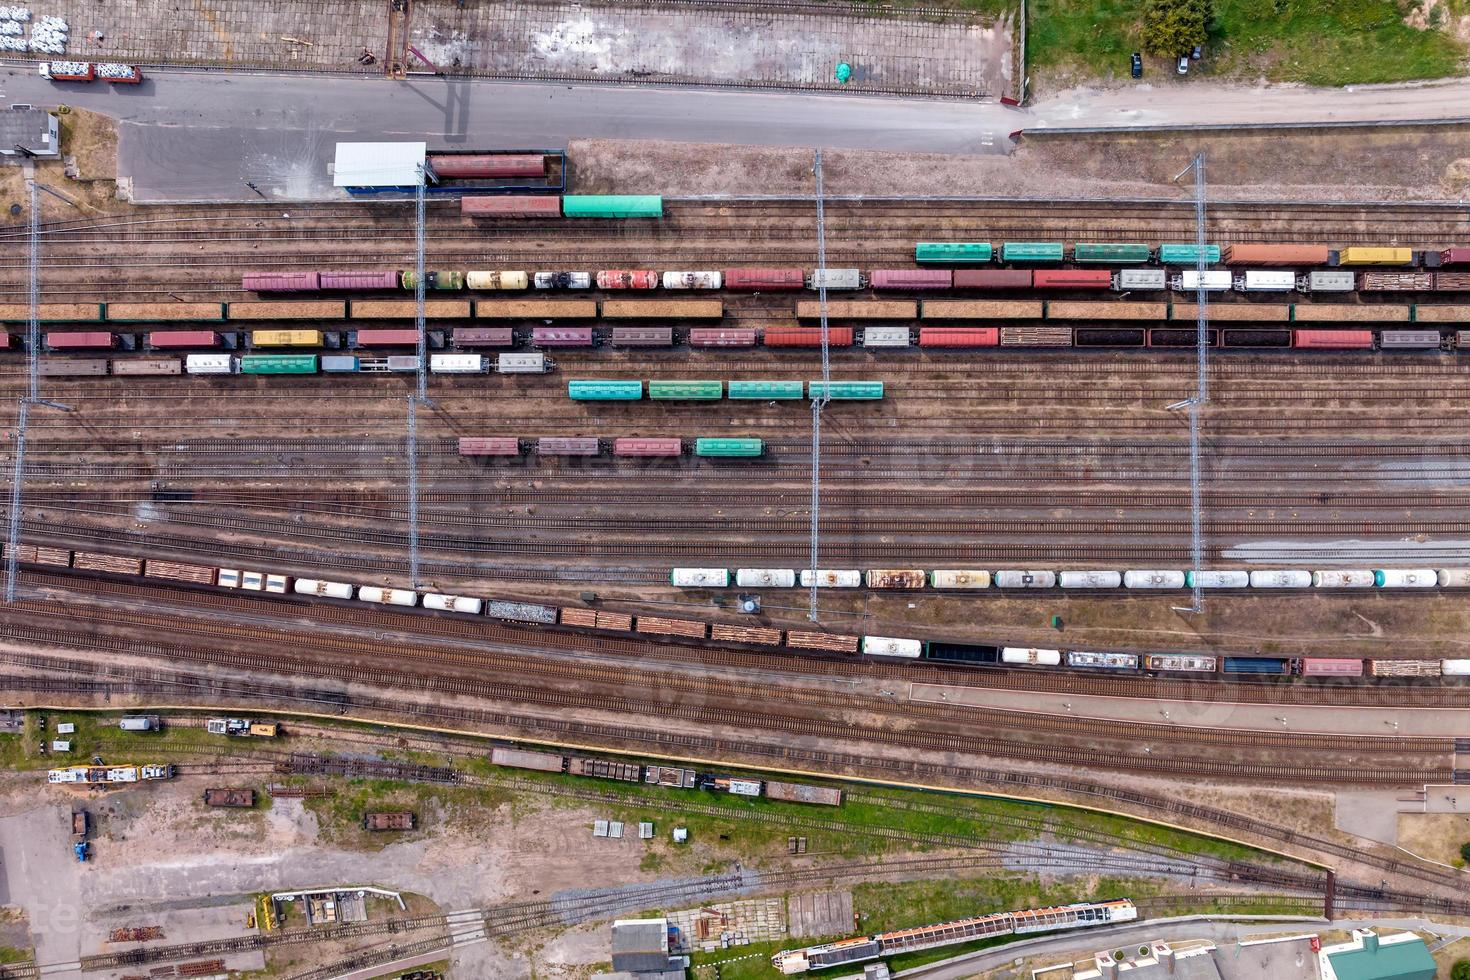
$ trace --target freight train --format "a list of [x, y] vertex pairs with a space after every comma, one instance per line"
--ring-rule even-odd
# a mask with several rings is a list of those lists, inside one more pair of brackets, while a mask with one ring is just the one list
[[138, 766], [75, 766], [48, 770], [48, 783], [76, 785], [117, 785], [148, 781], [173, 779], [177, 774], [177, 767], [171, 764], [149, 764]]

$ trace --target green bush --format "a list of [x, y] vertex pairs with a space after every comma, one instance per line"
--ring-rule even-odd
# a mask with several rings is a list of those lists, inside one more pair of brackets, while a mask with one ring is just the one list
[[1144, 47], [1152, 54], [1172, 57], [1188, 53], [1195, 45], [1204, 45], [1213, 11], [1210, 0], [1147, 0], [1144, 10]]
[[1470, 959], [1462, 959], [1456, 961], [1451, 968], [1450, 980], [1470, 980]]
[[1470, 863], [1470, 841], [1465, 841], [1460, 847], [1460, 854], [1462, 859], [1469, 863]]

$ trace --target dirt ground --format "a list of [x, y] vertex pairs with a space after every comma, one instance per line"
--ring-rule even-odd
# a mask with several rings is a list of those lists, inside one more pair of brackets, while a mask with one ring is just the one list
[[[823, 153], [825, 190], [832, 195], [956, 195], [1064, 198], [1192, 197], [1192, 182], [1174, 183], [1173, 178], [1200, 151], [1206, 151], [1211, 200], [1450, 200], [1462, 197], [1470, 186], [1470, 126], [1414, 126], [1368, 129], [1267, 131], [1236, 133], [1111, 134], [1086, 137], [1025, 136], [1011, 155], [959, 156], [828, 149]], [[704, 194], [812, 194], [811, 154], [809, 150], [644, 141], [578, 140], [568, 145], [576, 187], [583, 193], [641, 192], [656, 186], [669, 196]]]
[[[42, 221], [65, 221], [130, 210], [131, 205], [116, 198], [117, 125], [113, 118], [85, 110], [74, 109], [60, 117], [62, 160], [37, 161], [34, 165], [35, 179], [64, 195], [71, 203], [49, 194], [40, 195]], [[17, 164], [0, 164], [0, 212], [8, 217], [11, 206], [18, 205], [23, 209], [14, 220], [28, 220], [29, 199], [25, 169]]]
[[1461, 862], [1460, 853], [1461, 845], [1470, 841], [1470, 815], [1447, 813], [1403, 813], [1398, 816], [1398, 838], [1399, 846], [1412, 853], [1443, 864], [1457, 865]]

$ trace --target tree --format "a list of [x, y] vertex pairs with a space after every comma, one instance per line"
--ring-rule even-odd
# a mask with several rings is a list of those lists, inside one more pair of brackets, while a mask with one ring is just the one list
[[1144, 47], [1150, 54], [1172, 56], [1188, 53], [1195, 45], [1204, 45], [1213, 13], [1211, 0], [1147, 0], [1144, 12]]
[[1460, 856], [1468, 863], [1470, 863], [1470, 841], [1466, 841], [1460, 847]]
[[1456, 961], [1452, 967], [1450, 975], [1450, 980], [1470, 980], [1470, 960], [1462, 959]]

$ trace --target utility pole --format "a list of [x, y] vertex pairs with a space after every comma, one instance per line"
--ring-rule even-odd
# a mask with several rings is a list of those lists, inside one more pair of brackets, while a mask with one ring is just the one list
[[427, 162], [420, 162], [417, 172], [418, 179], [415, 191], [415, 316], [417, 363], [416, 394], [407, 398], [407, 441], [406, 450], [408, 474], [409, 518], [409, 568], [411, 584], [416, 588], [420, 580], [419, 503], [417, 445], [417, 411], [419, 406], [428, 404], [427, 388], [426, 295], [425, 245]]
[[1192, 605], [1188, 607], [1175, 607], [1177, 611], [1202, 612], [1203, 595], [1201, 581], [1203, 561], [1203, 516], [1200, 432], [1201, 412], [1209, 397], [1208, 384], [1208, 294], [1205, 281], [1207, 258], [1205, 203], [1206, 196], [1205, 155], [1202, 151], [1196, 155], [1191, 164], [1175, 177], [1176, 182], [1192, 169], [1195, 177], [1196, 268], [1197, 279], [1196, 300], [1196, 384], [1194, 396], [1169, 408], [1187, 407], [1189, 412], [1190, 491], [1191, 509], [1191, 555], [1193, 571]]
[[809, 566], [811, 578], [808, 618], [813, 622], [818, 622], [818, 589], [817, 570], [819, 566], [821, 433], [822, 413], [830, 398], [829, 332], [826, 275], [826, 252], [823, 173], [821, 148], [816, 148], [813, 171], [815, 179], [817, 247], [817, 270], [821, 341], [822, 388], [820, 396], [811, 398], [812, 425], [811, 448], [811, 489], [810, 512], [811, 517]]

